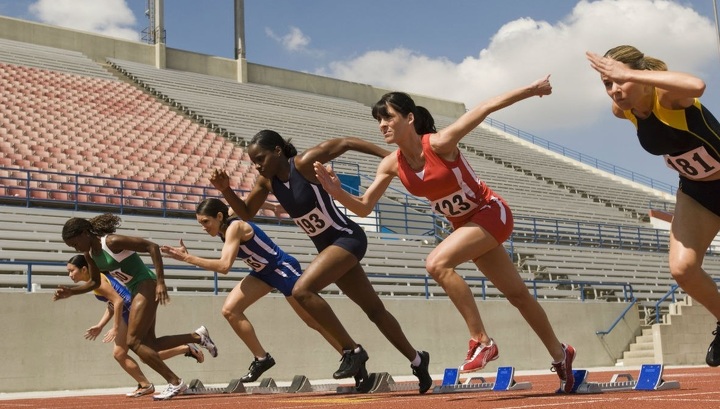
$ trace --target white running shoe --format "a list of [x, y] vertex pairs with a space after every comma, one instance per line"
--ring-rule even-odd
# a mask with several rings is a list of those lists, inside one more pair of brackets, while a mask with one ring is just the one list
[[140, 397], [151, 394], [155, 392], [155, 389], [153, 384], [151, 384], [145, 387], [142, 387], [139, 383], [135, 391], [126, 394], [127, 397], [136, 398], [136, 397]]
[[209, 332], [205, 326], [202, 326], [194, 332], [199, 335], [201, 339], [200, 344], [202, 347], [206, 348], [212, 357], [217, 357], [218, 353], [216, 346], [210, 337]]
[[153, 395], [153, 400], [167, 400], [172, 398], [183, 393], [188, 387], [186, 383], [181, 379], [179, 384], [177, 385], [168, 384], [165, 390], [159, 394]]
[[202, 351], [198, 348], [198, 346], [193, 343], [188, 343], [187, 345], [189, 349], [189, 351], [184, 355], [187, 357], [191, 357], [196, 359], [197, 363], [203, 363], [204, 361], [204, 355]]

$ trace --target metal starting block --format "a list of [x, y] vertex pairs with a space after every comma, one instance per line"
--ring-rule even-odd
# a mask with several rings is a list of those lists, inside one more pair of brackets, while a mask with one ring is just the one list
[[[663, 364], [642, 364], [637, 380], [633, 380], [632, 374], [626, 373], [614, 374], [609, 382], [587, 382], [587, 377], [589, 373], [587, 370], [573, 370], [573, 374], [575, 379], [575, 384], [571, 393], [589, 394], [594, 393], [601, 393], [605, 391], [640, 390], [647, 391], [679, 389], [680, 385], [678, 381], [666, 381], [662, 380]], [[564, 383], [561, 381], [561, 387], [558, 392], [563, 390]]]
[[263, 378], [261, 381], [259, 386], [250, 388], [250, 393], [255, 394], [265, 394], [288, 393], [314, 392], [323, 391], [328, 391], [334, 389], [337, 385], [319, 385], [313, 386], [306, 375], [295, 375], [290, 385], [279, 388], [273, 378]]
[[336, 389], [336, 393], [341, 394], [368, 393], [388, 392], [392, 391], [391, 385], [392, 387], [395, 383], [391, 376], [386, 372], [374, 372], [368, 374], [368, 378], [357, 387], [355, 386], [338, 386]]
[[216, 394], [225, 394], [246, 393], [245, 387], [240, 379], [232, 379], [226, 388], [216, 387], [205, 387], [199, 379], [192, 379], [188, 385], [188, 389], [182, 394], [191, 395]]
[[516, 382], [514, 378], [514, 367], [499, 367], [497, 371], [495, 382], [486, 382], [483, 376], [469, 377], [462, 383], [459, 382], [459, 372], [457, 368], [446, 368], [444, 374], [442, 384], [433, 388], [433, 393], [477, 392], [478, 391], [500, 391], [527, 390], [532, 388], [531, 382]]

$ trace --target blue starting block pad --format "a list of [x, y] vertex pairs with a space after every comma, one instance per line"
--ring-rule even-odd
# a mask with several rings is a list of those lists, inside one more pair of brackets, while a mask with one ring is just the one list
[[642, 364], [640, 374], [637, 383], [633, 389], [636, 390], [661, 390], [680, 389], [679, 381], [664, 381], [662, 378], [663, 368], [663, 364]]
[[[589, 372], [586, 370], [573, 370], [575, 381], [572, 393], [586, 394], [595, 393], [601, 393], [607, 391], [638, 390], [647, 391], [679, 389], [680, 385], [678, 381], [666, 381], [662, 380], [663, 364], [642, 364], [637, 380], [634, 380], [631, 374], [627, 373], [614, 374], [609, 382], [587, 382], [587, 376]], [[563, 385], [561, 383], [561, 391]]]
[[433, 393], [477, 392], [478, 391], [500, 391], [523, 390], [532, 389], [531, 382], [516, 382], [514, 378], [514, 367], [499, 367], [497, 371], [495, 382], [487, 382], [482, 376], [470, 377], [466, 379], [464, 383], [459, 383], [459, 372], [458, 368], [446, 368], [443, 377], [442, 384], [433, 388]]

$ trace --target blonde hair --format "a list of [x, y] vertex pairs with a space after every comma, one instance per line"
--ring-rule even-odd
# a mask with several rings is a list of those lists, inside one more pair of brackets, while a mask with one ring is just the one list
[[620, 62], [626, 64], [631, 68], [635, 70], [667, 71], [667, 67], [666, 63], [658, 59], [651, 57], [645, 55], [636, 48], [629, 45], [622, 45], [609, 49], [603, 57], [608, 57]]

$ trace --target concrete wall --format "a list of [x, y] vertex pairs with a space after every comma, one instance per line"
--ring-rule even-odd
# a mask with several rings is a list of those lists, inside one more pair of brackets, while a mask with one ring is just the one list
[[707, 348], [713, 337], [712, 332], [716, 327], [716, 320], [713, 315], [709, 313], [707, 309], [688, 296], [684, 301], [673, 304], [670, 309], [670, 313], [666, 318], [666, 323], [652, 325], [655, 348], [655, 362], [668, 365], [689, 364], [695, 364], [704, 365]]
[[76, 30], [60, 28], [59, 27], [0, 16], [0, 38], [80, 52], [92, 59], [98, 61], [103, 61], [108, 57], [122, 59], [150, 65], [154, 65], [155, 61], [154, 46], [142, 43], [118, 39]]
[[[112, 358], [112, 345], [83, 339], [84, 330], [98, 322], [105, 306], [87, 294], [56, 302], [51, 301], [52, 291], [44, 290], [37, 293], [0, 292], [0, 311], [3, 346], [6, 353], [0, 373], [0, 392], [7, 392], [133, 386], [134, 382]], [[198, 364], [192, 359], [177, 356], [167, 363], [180, 376], [188, 380], [197, 378], [206, 383], [226, 383], [245, 374], [253, 357], [220, 314], [225, 296], [171, 295], [171, 304], [159, 308], [157, 334], [162, 335], [190, 332], [205, 324], [219, 348], [219, 357], [214, 359], [206, 354], [206, 363]], [[295, 374], [304, 374], [313, 379], [329, 379], [339, 364], [339, 356], [321, 336], [304, 325], [282, 297], [267, 296], [246, 311], [265, 347], [278, 362], [267, 374], [278, 381], [290, 381]], [[595, 331], [608, 328], [626, 305], [613, 303], [544, 302], [544, 306], [561, 341], [574, 345], [579, 351], [575, 365], [585, 367], [610, 366], [639, 330], [636, 311], [632, 310], [611, 335], [601, 339], [595, 335]], [[398, 320], [412, 344], [431, 353], [431, 374], [442, 374], [444, 368], [458, 366], [465, 357], [468, 339], [467, 330], [460, 316], [448, 300], [400, 299], [386, 298], [385, 304]], [[505, 301], [478, 302], [488, 329], [500, 347], [500, 358], [485, 369], [493, 373], [498, 366], [514, 366], [518, 369], [549, 369], [551, 359], [542, 344], [516, 310]], [[328, 300], [348, 330], [369, 351], [368, 371], [386, 371], [395, 376], [411, 376], [410, 364], [379, 332], [355, 304], [343, 297], [333, 297]], [[162, 378], [145, 365], [140, 364], [148, 377], [157, 384], [164, 384]]]
[[[0, 16], [0, 38], [81, 52], [93, 60], [104, 62], [107, 57], [126, 60], [155, 66], [158, 59], [166, 68], [216, 76], [229, 79], [246, 78], [248, 82], [313, 93], [356, 101], [370, 106], [376, 102], [387, 90], [362, 84], [250, 63], [242, 60], [239, 68], [237, 60], [162, 47], [157, 50], [155, 46], [137, 42], [122, 40], [90, 33]], [[437, 115], [456, 117], [465, 112], [465, 104], [421, 96], [413, 95], [415, 101]], [[164, 52], [164, 56], [156, 56], [156, 51]]]

